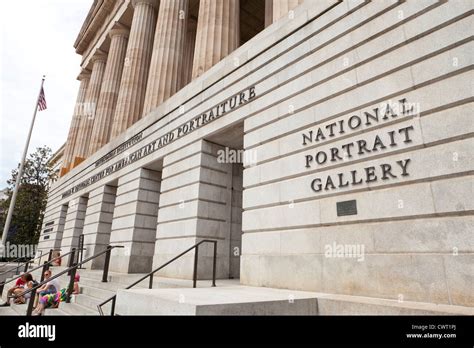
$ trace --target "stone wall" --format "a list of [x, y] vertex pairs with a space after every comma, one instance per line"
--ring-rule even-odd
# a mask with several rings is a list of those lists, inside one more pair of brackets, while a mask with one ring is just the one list
[[286, 40], [291, 49], [262, 69], [263, 79], [258, 86], [260, 96], [257, 106], [245, 121], [245, 150], [257, 152], [259, 164], [244, 169], [242, 284], [252, 285], [472, 306], [474, 301], [470, 288], [473, 282], [473, 162], [472, 81], [473, 45], [469, 29], [473, 24], [471, 3], [463, 1], [445, 3], [434, 1], [376, 1], [366, 5], [352, 1], [333, 9]]
[[[154, 263], [155, 268], [159, 266], [193, 245], [205, 239], [218, 240], [217, 257], [217, 278], [238, 277], [241, 236], [241, 228], [242, 172], [237, 165], [230, 163], [221, 163], [218, 159], [218, 151], [223, 149], [222, 146], [205, 141], [198, 141], [165, 158], [164, 165], [162, 187], [158, 217]], [[158, 275], [191, 279], [193, 274], [194, 252], [191, 252], [160, 272]], [[213, 244], [203, 244], [199, 249], [199, 261], [198, 272], [199, 278], [212, 278], [213, 252]], [[236, 256], [232, 256], [233, 248], [238, 248]]]

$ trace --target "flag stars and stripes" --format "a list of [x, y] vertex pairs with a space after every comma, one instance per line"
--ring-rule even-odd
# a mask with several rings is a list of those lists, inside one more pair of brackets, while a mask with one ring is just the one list
[[42, 87], [41, 90], [38, 100], [38, 105], [39, 111], [43, 111], [43, 110], [47, 109], [46, 99], [45, 98], [44, 90]]

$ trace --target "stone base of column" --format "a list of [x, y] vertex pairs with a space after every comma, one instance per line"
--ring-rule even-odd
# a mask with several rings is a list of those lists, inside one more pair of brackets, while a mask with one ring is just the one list
[[73, 248], [77, 249], [79, 240], [79, 236], [83, 233], [84, 221], [86, 211], [87, 203], [87, 197], [80, 197], [70, 202], [69, 201], [69, 206], [67, 211], [61, 245], [61, 254], [65, 255], [64, 254], [68, 252]]
[[69, 166], [70, 166], [69, 164], [65, 164], [60, 170], [59, 177], [61, 177], [65, 175], [66, 175], [69, 170]]
[[[110, 265], [110, 270], [114, 272], [131, 274], [136, 273], [149, 273], [152, 269], [152, 256], [141, 256], [140, 254], [143, 252], [149, 255], [150, 250], [146, 245], [135, 242], [127, 242], [125, 243], [118, 243], [126, 248], [124, 249], [114, 249], [112, 252], [111, 262]], [[134, 255], [130, 255], [127, 253], [134, 253]]]
[[124, 246], [124, 248], [119, 248], [113, 249], [111, 257], [110, 270], [123, 273], [143, 273], [151, 271], [155, 244], [157, 218], [160, 193], [160, 188], [161, 172], [141, 168], [129, 174], [119, 178], [110, 238], [110, 244]]
[[76, 167], [77, 166], [85, 160], [85, 158], [81, 157], [75, 157], [72, 162], [70, 166], [69, 171]]
[[[109, 244], [116, 193], [116, 187], [105, 185], [93, 191], [89, 195], [87, 207], [87, 212], [85, 217], [83, 233], [84, 237], [84, 259], [101, 252], [105, 250]], [[105, 255], [104, 257], [95, 258], [89, 263], [85, 265], [86, 268], [97, 269], [103, 269], [105, 259]]]

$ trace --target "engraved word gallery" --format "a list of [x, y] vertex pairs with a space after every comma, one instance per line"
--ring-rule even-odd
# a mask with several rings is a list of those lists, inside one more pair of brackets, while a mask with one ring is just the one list
[[[408, 144], [412, 142], [414, 127], [412, 125], [393, 129], [373, 135], [362, 135], [360, 139], [356, 139], [324, 150], [319, 150], [312, 154], [305, 155], [305, 168], [317, 168], [329, 165], [337, 165], [344, 161], [375, 154], [384, 150], [397, 147], [401, 144]], [[387, 103], [383, 106], [362, 112], [363, 116], [353, 115], [343, 119], [323, 125], [315, 130], [310, 130], [303, 134], [303, 146], [314, 145], [319, 149], [323, 142], [338, 140], [339, 137], [360, 131], [365, 125], [364, 132], [368, 129], [401, 117], [414, 116], [414, 106], [408, 104], [406, 99], [401, 99], [395, 104]], [[314, 178], [311, 182], [311, 189], [316, 192], [335, 190], [341, 188], [384, 180], [393, 180], [409, 175], [408, 168], [411, 159], [407, 158], [390, 163], [383, 163], [377, 166], [369, 166], [359, 170], [350, 170], [331, 175]]]

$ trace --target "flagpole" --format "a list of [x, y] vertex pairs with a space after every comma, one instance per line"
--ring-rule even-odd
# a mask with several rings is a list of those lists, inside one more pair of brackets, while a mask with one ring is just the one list
[[43, 75], [40, 88], [37, 99], [28, 135], [23, 154], [20, 166], [18, 172], [13, 193], [3, 231], [1, 247], [2, 245], [5, 246], [7, 241], [7, 237], [13, 213], [17, 195], [21, 181], [22, 176], [26, 157], [28, 150], [33, 128], [38, 108], [39, 101], [45, 80], [45, 76]]

